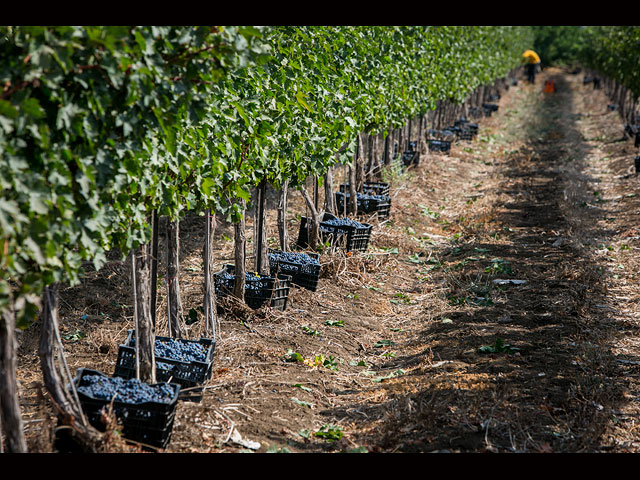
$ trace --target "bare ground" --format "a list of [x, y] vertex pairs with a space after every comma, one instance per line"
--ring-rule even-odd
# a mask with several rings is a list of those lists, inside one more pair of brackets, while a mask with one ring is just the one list
[[[324, 253], [319, 291], [293, 290], [286, 311], [237, 311], [220, 316], [213, 377], [206, 385], [202, 402], [180, 402], [168, 452], [501, 452], [639, 452], [640, 343], [637, 283], [639, 241], [637, 179], [633, 168], [634, 142], [623, 139], [623, 126], [616, 112], [608, 111], [605, 93], [582, 84], [582, 77], [549, 68], [534, 86], [520, 83], [503, 94], [498, 113], [481, 120], [478, 139], [455, 144], [450, 155], [432, 154], [404, 175], [393, 178], [391, 219], [375, 224], [369, 251], [348, 256], [340, 251]], [[66, 357], [72, 372], [83, 366], [112, 374], [118, 350], [133, 322], [128, 268], [115, 257], [101, 272], [88, 272], [80, 286], [62, 290], [60, 317]], [[19, 373], [25, 425], [30, 451], [52, 452], [53, 408], [41, 390], [36, 323], [20, 336]], [[190, 217], [181, 224], [183, 304], [186, 311], [202, 306], [203, 217]], [[232, 228], [222, 223], [216, 233], [216, 266], [232, 262]], [[300, 215], [307, 214], [299, 194], [292, 194], [289, 232], [295, 241]], [[158, 335], [167, 335], [164, 287], [159, 290]], [[188, 327], [188, 338], [207, 336], [200, 321]], [[552, 76], [559, 90], [554, 94], [542, 94], [543, 81]], [[276, 244], [275, 211], [270, 211], [269, 235]], [[287, 362], [287, 352], [299, 353], [305, 362]], [[333, 442], [315, 432], [338, 432]], [[524, 280], [518, 284], [496, 284], [494, 280]], [[340, 319], [344, 326], [329, 325]]]

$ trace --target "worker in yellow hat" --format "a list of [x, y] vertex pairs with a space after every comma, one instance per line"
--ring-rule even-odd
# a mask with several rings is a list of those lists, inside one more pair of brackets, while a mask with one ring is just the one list
[[524, 63], [525, 69], [529, 83], [535, 84], [535, 74], [540, 64], [540, 58], [537, 53], [532, 50], [525, 50], [522, 55], [521, 62]]

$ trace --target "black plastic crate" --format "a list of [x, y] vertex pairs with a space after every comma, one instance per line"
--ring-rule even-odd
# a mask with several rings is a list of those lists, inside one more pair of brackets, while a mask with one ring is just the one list
[[460, 124], [459, 122], [456, 122], [456, 125], [448, 128], [447, 131], [450, 131], [454, 133], [457, 140], [473, 140], [475, 133], [472, 129], [466, 128], [464, 124]]
[[454, 140], [456, 135], [454, 127], [448, 127], [440, 131], [440, 139], [443, 140], [448, 141], [450, 142]]
[[[181, 385], [182, 389], [180, 398], [184, 400], [201, 401], [202, 388], [197, 388], [211, 378], [215, 344], [214, 340], [202, 337], [199, 341], [156, 336], [156, 342], [180, 342], [198, 344], [205, 348], [206, 353], [203, 361], [195, 360], [188, 362], [162, 356], [155, 355], [156, 367], [156, 377], [159, 382], [172, 382]], [[122, 377], [127, 379], [135, 377], [135, 331], [130, 329], [124, 344], [119, 345], [118, 355], [114, 372], [114, 376]]]
[[389, 183], [383, 182], [365, 182], [363, 185], [363, 192], [368, 194], [383, 195], [387, 195], [388, 197], [390, 191], [390, 187]]
[[450, 152], [451, 145], [451, 141], [443, 140], [429, 139], [428, 142], [429, 147], [429, 151], [434, 152], [441, 152], [446, 153]]
[[[288, 296], [291, 283], [291, 276], [282, 274], [275, 276], [261, 276], [254, 274], [253, 278], [245, 279], [245, 302], [250, 308], [255, 309], [262, 307], [265, 303], [269, 303], [270, 307], [279, 310], [285, 310], [288, 302]], [[221, 298], [232, 293], [235, 279], [235, 266], [227, 264], [223, 266], [222, 270], [213, 274], [216, 293], [217, 298]]]
[[475, 138], [476, 133], [471, 130], [463, 129], [465, 128], [460, 128], [458, 132], [457, 133], [457, 138], [460, 140], [471, 141]]
[[288, 260], [280, 257], [281, 251], [269, 249], [270, 275], [275, 276], [280, 273], [291, 276], [291, 283], [315, 292], [318, 285], [321, 267], [320, 262], [320, 255], [316, 253], [305, 253], [316, 262], [303, 263], [302, 261]]
[[387, 195], [371, 193], [371, 197], [369, 200], [369, 209], [367, 213], [377, 213], [378, 219], [388, 218], [390, 213], [391, 202], [391, 198]]
[[469, 109], [469, 113], [472, 117], [477, 118], [483, 117], [483, 112], [480, 108], [476, 107], [470, 107]]
[[407, 151], [403, 152], [402, 158], [404, 166], [407, 167], [412, 165], [415, 166], [419, 165], [420, 156], [419, 152], [410, 150], [411, 151]]
[[[319, 226], [319, 233], [320, 239], [323, 243], [328, 241], [332, 245], [336, 247], [342, 247], [347, 251], [366, 251], [368, 246], [372, 229], [372, 225], [366, 223], [359, 227], [351, 225], [334, 225], [326, 222], [329, 220], [338, 218], [326, 212]], [[308, 247], [308, 224], [310, 223], [307, 217], [302, 216], [297, 244], [303, 248]]]
[[[126, 403], [116, 398], [112, 402], [114, 415], [122, 425], [123, 438], [156, 448], [166, 448], [170, 440], [181, 386], [176, 383], [160, 382], [154, 385], [166, 384], [172, 387], [175, 392], [172, 398], [166, 403], [150, 401], [136, 404]], [[83, 411], [91, 425], [99, 431], [104, 431], [105, 427], [101, 420], [103, 408], [106, 412], [112, 400], [94, 398], [78, 389], [78, 395]], [[73, 380], [76, 389], [87, 384], [86, 377], [90, 375], [108, 376], [96, 370], [81, 368]]]
[[[389, 216], [391, 201], [389, 196], [375, 193], [358, 193], [358, 209], [357, 214], [368, 214], [377, 213], [379, 218], [385, 218]], [[343, 198], [346, 196], [343, 193], [337, 192], [336, 197], [337, 208], [339, 212], [344, 212]], [[350, 194], [346, 194], [347, 200]]]
[[624, 129], [625, 134], [629, 136], [629, 138], [634, 138], [640, 131], [639, 125], [626, 123]]
[[498, 105], [489, 103], [483, 103], [482, 106], [485, 116], [491, 116], [493, 112], [498, 111], [499, 107]]
[[389, 196], [379, 196], [384, 198], [378, 199], [375, 205], [376, 211], [379, 219], [388, 218], [390, 214], [391, 200]]
[[[364, 182], [362, 189], [363, 193], [369, 194], [382, 195], [389, 195], [390, 189], [389, 183], [383, 182]], [[339, 191], [342, 192], [348, 191], [349, 187], [349, 183], [339, 185]]]
[[455, 122], [455, 126], [459, 127], [461, 130], [465, 130], [470, 132], [474, 134], [478, 134], [479, 127], [477, 123], [470, 122], [468, 119], [467, 121], [464, 117], [459, 120]]
[[[370, 204], [370, 200], [367, 196], [360, 192], [356, 192], [356, 196], [357, 210], [356, 215], [370, 213], [372, 208]], [[344, 202], [346, 201], [348, 205], [350, 197], [350, 193], [339, 192], [335, 192], [336, 206], [339, 212], [343, 212], [345, 207]]]

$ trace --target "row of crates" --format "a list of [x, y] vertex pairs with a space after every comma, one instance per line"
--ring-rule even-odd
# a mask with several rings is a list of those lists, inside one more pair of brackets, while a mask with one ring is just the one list
[[[155, 448], [165, 448], [170, 440], [178, 400], [201, 401], [204, 383], [211, 378], [215, 346], [215, 340], [204, 338], [197, 340], [170, 339], [158, 336], [156, 342], [172, 341], [197, 343], [206, 353], [202, 361], [185, 361], [165, 356], [156, 356], [156, 373], [158, 384], [170, 385], [174, 393], [173, 397], [163, 402], [148, 401], [136, 404], [127, 403], [117, 398], [106, 400], [78, 391], [80, 402], [89, 421], [96, 429], [105, 430], [101, 418], [104, 410], [111, 407], [123, 427], [123, 436], [127, 439]], [[307, 263], [280, 256], [278, 251], [269, 249], [270, 274], [266, 277], [250, 273], [245, 280], [245, 303], [255, 310], [266, 304], [275, 309], [283, 310], [287, 307], [289, 291], [294, 286], [316, 291], [320, 274], [320, 255], [313, 253], [306, 254], [311, 261]], [[365, 223], [355, 222], [326, 213], [319, 225], [320, 241], [344, 248], [347, 252], [368, 250], [373, 225]], [[367, 182], [358, 196], [358, 214], [377, 214], [378, 218], [388, 218], [390, 210], [389, 184], [381, 182]], [[136, 363], [135, 332], [129, 329], [127, 339], [120, 345], [113, 377], [131, 379], [135, 377]], [[213, 274], [216, 296], [222, 298], [232, 293], [235, 277], [235, 269], [233, 265], [224, 265], [222, 270]], [[477, 125], [462, 119], [445, 132], [463, 140], [471, 140], [477, 132]], [[107, 376], [99, 371], [84, 368], [79, 370], [73, 381], [76, 389], [85, 385], [89, 376]], [[310, 220], [302, 216], [297, 244], [303, 248], [308, 246], [308, 229]], [[451, 141], [434, 138], [429, 140], [429, 151], [449, 152]], [[414, 144], [402, 156], [404, 166], [418, 165], [419, 155]], [[335, 194], [337, 205], [340, 211], [349, 198], [348, 184], [342, 184]]]

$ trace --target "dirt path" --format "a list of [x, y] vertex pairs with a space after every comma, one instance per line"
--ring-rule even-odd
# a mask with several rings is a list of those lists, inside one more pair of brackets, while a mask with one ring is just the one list
[[[627, 145], [619, 141], [622, 129], [614, 115], [607, 115], [603, 95], [585, 90], [579, 78], [554, 73], [558, 91], [556, 95], [542, 95], [539, 86], [524, 85], [501, 105], [502, 115], [492, 124], [498, 137], [483, 187], [489, 202], [484, 211], [460, 213], [468, 217], [455, 248], [441, 253], [449, 268], [440, 278], [449, 288], [448, 296], [457, 307], [450, 310], [446, 324], [441, 320], [426, 324], [418, 334], [434, 361], [405, 380], [413, 390], [397, 396], [392, 421], [384, 423], [385, 438], [380, 444], [384, 451], [472, 451], [553, 452], [638, 451], [638, 432], [633, 419], [637, 414], [637, 384], [637, 294], [626, 282], [635, 277], [638, 268], [629, 252], [638, 248], [621, 241], [625, 229], [616, 213], [628, 214], [634, 210], [636, 179], [616, 172], [610, 158], [616, 148], [626, 171], [633, 162]], [[497, 345], [498, 340], [517, 349], [503, 353], [480, 353], [479, 348]], [[522, 285], [495, 286], [496, 278], [524, 280]], [[618, 203], [613, 211], [601, 206], [614, 195]], [[595, 126], [598, 138], [589, 140]]]
[[[433, 155], [392, 183], [392, 216], [386, 223], [375, 220], [372, 244], [367, 254], [324, 253], [321, 285], [316, 293], [294, 289], [285, 312], [239, 312], [221, 316], [214, 374], [200, 403], [180, 402], [168, 452], [290, 451], [295, 452], [363, 451], [376, 452], [640, 452], [638, 417], [640, 346], [637, 282], [639, 242], [637, 180], [632, 170], [634, 151], [631, 141], [622, 140], [622, 124], [602, 93], [582, 85], [582, 77], [551, 70], [543, 72], [536, 86], [520, 84], [503, 94], [497, 114], [480, 122], [480, 135], [474, 142], [456, 144], [450, 156]], [[88, 367], [112, 373], [118, 347], [132, 323], [127, 270], [116, 259], [101, 274], [88, 274], [83, 286], [65, 290], [61, 304], [62, 327], [71, 368]], [[28, 436], [32, 450], [48, 451], [51, 408], [38, 401], [37, 324], [21, 337], [20, 364]], [[202, 220], [196, 217], [182, 223], [182, 281], [185, 312], [202, 303]], [[232, 257], [229, 229], [223, 225], [217, 230], [219, 265]], [[290, 234], [295, 239], [303, 203], [292, 196]], [[559, 91], [552, 96], [541, 92], [544, 79], [554, 76]], [[201, 322], [188, 327], [188, 338], [203, 336]], [[270, 235], [276, 240], [274, 211]], [[516, 284], [501, 284], [495, 280], [519, 280]]]

